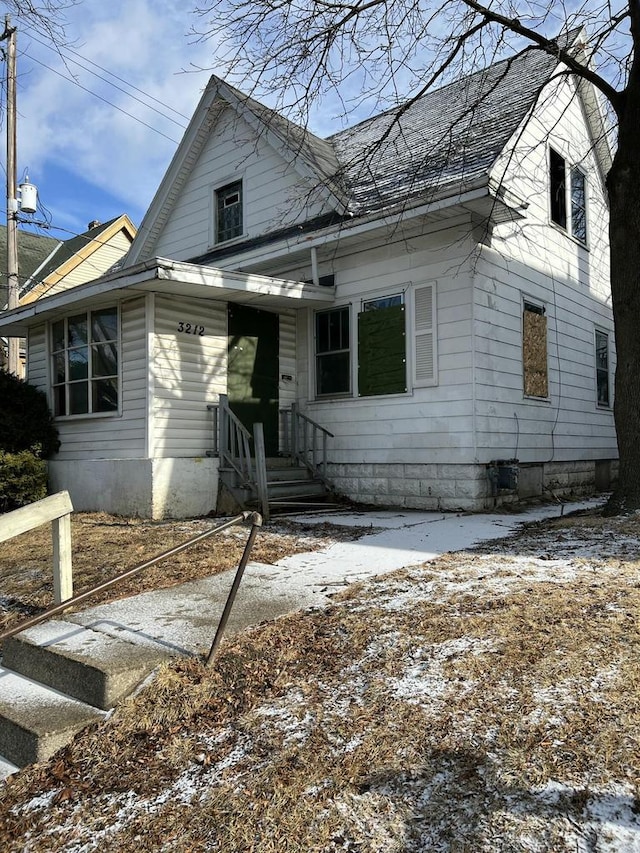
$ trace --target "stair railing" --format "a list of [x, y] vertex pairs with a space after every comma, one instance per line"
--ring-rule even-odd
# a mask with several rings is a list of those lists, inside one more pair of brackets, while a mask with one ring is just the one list
[[219, 456], [222, 467], [230, 467], [237, 473], [243, 485], [250, 486], [255, 486], [256, 479], [254, 474], [251, 453], [251, 433], [247, 429], [230, 409], [227, 395], [219, 394], [219, 404], [208, 405], [207, 409], [213, 412], [213, 440], [214, 450], [212, 455]]
[[328, 438], [335, 438], [334, 434], [306, 415], [299, 411], [297, 404], [293, 403], [290, 410], [290, 429], [285, 417], [285, 439], [290, 441], [289, 450], [293, 459], [304, 465], [315, 475], [326, 481], [327, 459], [327, 446]]
[[210, 666], [224, 631], [259, 528], [262, 526], [263, 519], [259, 513], [246, 511], [189, 539], [181, 544], [163, 552], [155, 557], [127, 570], [112, 578], [99, 583], [63, 602], [51, 606], [39, 613], [10, 628], [0, 632], [0, 642], [49, 619], [73, 607], [156, 564], [176, 555], [193, 546], [235, 525], [243, 523], [252, 525], [249, 534], [211, 647], [206, 659], [206, 665]]
[[[241, 485], [254, 491], [258, 500], [264, 522], [268, 522], [270, 517], [268, 500], [267, 469], [263, 423], [253, 423], [253, 436], [230, 409], [227, 395], [219, 394], [219, 404], [213, 404], [206, 406], [213, 414], [213, 455], [219, 457], [221, 466], [233, 469], [240, 478]], [[252, 439], [255, 452], [255, 460], [251, 455], [251, 443]]]

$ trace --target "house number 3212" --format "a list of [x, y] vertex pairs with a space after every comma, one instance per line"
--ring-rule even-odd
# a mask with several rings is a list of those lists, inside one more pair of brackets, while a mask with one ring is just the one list
[[195, 335], [204, 336], [205, 332], [205, 327], [201, 325], [194, 324], [182, 321], [178, 321], [177, 331]]

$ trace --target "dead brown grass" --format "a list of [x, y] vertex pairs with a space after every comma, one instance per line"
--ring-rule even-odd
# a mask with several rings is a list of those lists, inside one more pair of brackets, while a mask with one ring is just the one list
[[[211, 671], [187, 659], [164, 667], [151, 685], [121, 706], [108, 721], [81, 736], [48, 764], [23, 772], [7, 784], [0, 800], [0, 847], [8, 851], [103, 850], [254, 851], [258, 853], [421, 851], [561, 851], [579, 849], [572, 840], [591, 803], [597, 806], [611, 786], [625, 786], [640, 811], [640, 681], [637, 668], [640, 651], [640, 579], [637, 568], [593, 560], [587, 568], [580, 559], [567, 578], [537, 579], [509, 555], [518, 549], [547, 552], [554, 527], [503, 544], [503, 555], [456, 555], [349, 590], [325, 611], [288, 616], [226, 641]], [[556, 781], [564, 787], [556, 799], [545, 800], [539, 792]], [[518, 834], [525, 830], [536, 839], [536, 848], [525, 846]], [[599, 526], [582, 519], [587, 536]]]
[[[155, 522], [141, 519], [127, 519], [102, 513], [75, 513], [72, 517], [72, 556], [75, 593], [79, 593], [184, 542], [221, 522], [215, 519]], [[0, 545], [0, 629], [7, 628], [53, 603], [52, 548], [50, 526], [44, 525]], [[216, 574], [237, 566], [245, 546], [249, 528], [241, 524], [197, 545], [94, 597], [88, 602], [88, 606], [145, 591], [162, 588]], [[251, 560], [272, 564], [288, 555], [322, 548], [344, 535], [344, 529], [328, 524], [313, 526], [280, 521], [259, 531], [251, 555]], [[355, 529], [354, 538], [365, 533], [360, 529]]]

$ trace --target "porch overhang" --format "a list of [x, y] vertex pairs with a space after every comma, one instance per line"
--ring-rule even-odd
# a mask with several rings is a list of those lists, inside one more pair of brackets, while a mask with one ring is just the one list
[[24, 337], [29, 328], [77, 310], [85, 310], [91, 306], [129, 299], [138, 294], [147, 293], [166, 294], [227, 302], [238, 302], [270, 310], [327, 306], [332, 304], [335, 297], [333, 288], [255, 274], [224, 270], [161, 258], [156, 258], [107, 275], [87, 283], [0, 314], [0, 335]]

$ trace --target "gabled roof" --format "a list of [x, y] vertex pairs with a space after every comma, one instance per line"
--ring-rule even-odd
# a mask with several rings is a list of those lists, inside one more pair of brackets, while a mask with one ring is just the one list
[[122, 230], [132, 242], [135, 235], [135, 227], [127, 215], [123, 214], [105, 223], [95, 223], [85, 232], [58, 244], [50, 256], [34, 270], [19, 292], [21, 300], [41, 284], [55, 284], [74, 269], [90, 258], [93, 253], [108, 243], [111, 238]]
[[217, 119], [225, 107], [230, 107], [260, 134], [264, 134], [267, 139], [303, 177], [310, 177], [331, 196], [335, 207], [345, 209], [346, 199], [336, 178], [339, 168], [333, 146], [233, 87], [217, 76], [212, 75], [180, 144], [139, 228], [137, 237], [127, 258], [127, 264], [134, 263], [152, 253], [157, 238], [166, 223], [174, 204], [201, 152]]
[[[468, 190], [488, 186], [491, 170], [510, 139], [535, 105], [542, 90], [558, 70], [558, 58], [532, 46], [517, 55], [419, 97], [333, 135], [324, 140], [213, 76], [143, 222], [126, 263], [134, 263], [152, 253], [155, 243], [223, 106], [228, 104], [281, 151], [283, 147], [294, 156], [289, 159], [298, 171], [314, 176], [319, 186], [324, 186], [333, 200], [334, 219], [381, 215], [437, 199], [458, 197]], [[233, 244], [236, 253], [260, 240], [275, 236], [275, 231]], [[562, 37], [562, 45], [576, 49], [581, 32], [578, 28]], [[223, 246], [197, 258], [203, 264], [227, 250]], [[602, 139], [601, 131], [589, 117], [594, 139]], [[586, 87], [594, 88], [587, 83], [579, 89], [584, 100]], [[606, 152], [597, 149], [601, 159]]]

